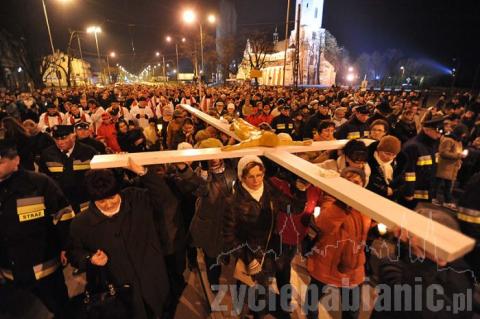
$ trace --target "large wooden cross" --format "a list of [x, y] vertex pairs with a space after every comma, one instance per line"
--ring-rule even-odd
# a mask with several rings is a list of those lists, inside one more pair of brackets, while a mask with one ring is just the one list
[[[238, 158], [247, 155], [264, 156], [292, 172], [376, 221], [385, 224], [388, 228], [401, 227], [425, 242], [424, 249], [432, 255], [448, 262], [452, 261], [464, 255], [474, 248], [475, 240], [417, 213], [340, 177], [329, 177], [320, 167], [292, 154], [303, 152], [342, 149], [348, 140], [337, 140], [324, 142], [314, 142], [308, 146], [284, 146], [272, 148], [262, 147], [256, 147], [232, 151], [223, 151], [219, 148], [178, 150], [141, 153], [104, 155], [95, 156], [91, 162], [91, 169], [122, 167], [127, 166], [129, 157], [139, 164], [146, 165], [219, 159]], [[187, 111], [226, 134], [240, 141], [229, 125], [199, 110], [187, 105], [180, 105]]]

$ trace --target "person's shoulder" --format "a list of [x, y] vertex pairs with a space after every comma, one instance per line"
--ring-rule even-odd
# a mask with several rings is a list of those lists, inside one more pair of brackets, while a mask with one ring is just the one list
[[89, 153], [93, 155], [95, 155], [98, 153], [96, 149], [93, 147], [87, 144], [80, 141], [77, 143], [78, 150], [82, 152], [83, 153]]
[[58, 147], [57, 149], [56, 145], [50, 145], [41, 152], [41, 157], [46, 157], [51, 156], [58, 153]]

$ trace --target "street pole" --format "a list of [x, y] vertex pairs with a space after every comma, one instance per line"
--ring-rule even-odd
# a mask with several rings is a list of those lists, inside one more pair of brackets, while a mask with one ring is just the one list
[[204, 59], [203, 36], [203, 32], [202, 23], [200, 23], [200, 36], [201, 54], [201, 67], [200, 78], [201, 80], [201, 76], [204, 72]]
[[165, 55], [162, 56], [163, 68], [163, 72], [164, 82], [165, 80], [166, 75], [165, 60]]
[[55, 51], [52, 38], [51, 31], [49, 23], [47, 11], [45, 1], [43, 0], [42, 1], [44, 13], [45, 18], [48, 32], [50, 42], [52, 53], [53, 56], [55, 53]]
[[79, 51], [81, 62], [83, 76], [84, 84], [85, 88], [87, 86], [87, 82], [85, 70], [85, 64], [83, 59], [83, 55], [81, 45], [81, 41], [79, 35], [77, 35], [77, 38]]
[[[96, 42], [96, 46], [98, 61], [100, 65], [101, 69], [102, 67], [102, 66], [100, 54], [98, 42], [97, 33], [98, 32], [94, 32], [95, 42]], [[102, 75], [102, 83], [105, 84], [104, 79], [104, 74], [103, 69], [101, 73]]]
[[285, 77], [286, 69], [287, 53], [289, 41], [288, 38], [289, 20], [289, 16], [290, 6], [291, 0], [288, 0], [287, 11], [286, 17], [285, 36], [285, 48], [284, 46], [285, 52], [283, 68], [283, 76], [282, 85], [285, 86]]
[[178, 44], [176, 41], [175, 45], [176, 49], [176, 71], [177, 69], [176, 78], [178, 82], [179, 66], [179, 61], [178, 48]]
[[107, 54], [107, 62], [108, 78], [108, 84], [112, 83], [111, 82], [111, 76], [109, 62], [109, 54]]

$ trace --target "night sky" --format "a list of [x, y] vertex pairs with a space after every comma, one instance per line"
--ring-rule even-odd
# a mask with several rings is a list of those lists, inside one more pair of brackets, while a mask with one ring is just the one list
[[[324, 27], [334, 35], [341, 46], [345, 46], [354, 58], [362, 52], [382, 51], [391, 48], [399, 49], [409, 56], [429, 58], [449, 68], [453, 57], [460, 62], [460, 70], [465, 85], [472, 79], [480, 58], [480, 1], [470, 0], [407, 0], [325, 0], [324, 17]], [[167, 34], [191, 35], [197, 29], [182, 25], [180, 13], [182, 9], [187, 7], [202, 8], [206, 14], [215, 8], [215, 0], [182, 1], [178, 0], [72, 0], [65, 5], [57, 0], [45, 0], [47, 7], [56, 47], [65, 50], [68, 42], [68, 28], [76, 30], [84, 30], [86, 26], [94, 23], [100, 25], [104, 31], [99, 40], [101, 52], [115, 51], [120, 55], [116, 61], [136, 71], [144, 64], [155, 60], [154, 53], [159, 50], [173, 56], [174, 49], [166, 45], [164, 39]], [[49, 42], [40, 0], [2, 0], [1, 5], [0, 24], [16, 35], [25, 35], [37, 52], [49, 53]], [[259, 26], [272, 32], [277, 25], [283, 39], [287, 0], [237, 0], [239, 28], [255, 28]], [[85, 35], [82, 41], [86, 54], [94, 55], [96, 51], [93, 37]], [[135, 59], [132, 53], [132, 40], [136, 51]], [[295, 7], [292, 4], [291, 16], [293, 21]]]

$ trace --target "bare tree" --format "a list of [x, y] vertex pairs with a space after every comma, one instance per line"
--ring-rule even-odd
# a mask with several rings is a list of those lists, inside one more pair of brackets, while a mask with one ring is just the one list
[[[268, 63], [267, 58], [268, 54], [273, 53], [274, 46], [269, 34], [264, 32], [253, 32], [248, 36], [246, 54], [250, 69], [255, 70], [260, 70], [265, 67], [266, 67]], [[258, 86], [258, 79], [259, 78], [255, 77], [255, 82]]]

